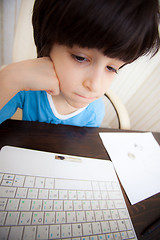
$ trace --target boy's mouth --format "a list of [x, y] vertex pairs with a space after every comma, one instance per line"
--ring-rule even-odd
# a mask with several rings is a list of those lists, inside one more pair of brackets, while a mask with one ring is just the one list
[[98, 97], [90, 97], [86, 96], [88, 97], [78, 94], [76, 94], [77, 96], [83, 99], [90, 100], [94, 100]]

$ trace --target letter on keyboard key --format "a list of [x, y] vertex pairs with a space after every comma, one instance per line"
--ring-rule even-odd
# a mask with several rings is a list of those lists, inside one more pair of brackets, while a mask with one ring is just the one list
[[13, 239], [20, 240], [21, 240], [22, 235], [23, 231], [23, 227], [17, 226], [16, 227], [14, 226], [12, 227], [11, 228], [9, 235], [9, 240], [15, 240]]

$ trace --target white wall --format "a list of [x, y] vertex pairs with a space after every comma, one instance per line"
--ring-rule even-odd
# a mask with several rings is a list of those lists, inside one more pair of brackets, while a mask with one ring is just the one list
[[[131, 126], [133, 130], [156, 131], [160, 131], [160, 51], [156, 56], [151, 59], [148, 57], [144, 57], [129, 65], [125, 67], [121, 71], [116, 78], [111, 88], [122, 100], [125, 104], [129, 113], [131, 121]], [[20, 6], [21, 0], [0, 0], [0, 65], [7, 64], [12, 62], [12, 50], [14, 34], [17, 19]], [[109, 125], [114, 128], [118, 126], [111, 108], [107, 103], [106, 108], [107, 110], [103, 125], [101, 125], [105, 127]]]

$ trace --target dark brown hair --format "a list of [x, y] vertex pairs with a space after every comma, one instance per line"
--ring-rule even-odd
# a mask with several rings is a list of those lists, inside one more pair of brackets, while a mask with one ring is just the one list
[[63, 44], [72, 47], [73, 45], [77, 45], [81, 47], [94, 48], [98, 49], [110, 58], [117, 58], [127, 63], [131, 62], [143, 55], [151, 53], [153, 55], [159, 50], [160, 42], [158, 29], [159, 17], [159, 13], [158, 0], [36, 0], [33, 10], [33, 18], [32, 18], [34, 33], [35, 45], [36, 43], [38, 57], [44, 56], [48, 56], [54, 43]]

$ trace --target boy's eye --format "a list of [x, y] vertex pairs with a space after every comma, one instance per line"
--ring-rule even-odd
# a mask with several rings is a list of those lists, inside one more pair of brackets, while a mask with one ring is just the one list
[[72, 56], [71, 54], [72, 58], [78, 62], [80, 62], [80, 63], [88, 61], [87, 58], [80, 56], [72, 54]]
[[109, 72], [112, 72], [117, 73], [117, 70], [110, 66], [108, 66], [106, 67]]

